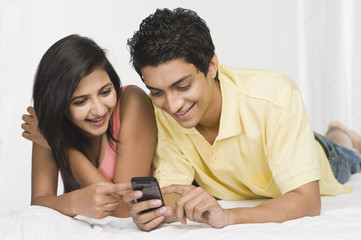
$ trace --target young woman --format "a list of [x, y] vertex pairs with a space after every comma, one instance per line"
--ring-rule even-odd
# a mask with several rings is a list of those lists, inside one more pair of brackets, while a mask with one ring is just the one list
[[[60, 40], [50, 47], [41, 59], [35, 78], [33, 91], [34, 107], [28, 107], [29, 115], [23, 115], [23, 136], [33, 142], [32, 165], [32, 191], [31, 204], [49, 207], [69, 216], [82, 215], [95, 218], [101, 218], [111, 215], [122, 217], [128, 216], [128, 205], [122, 201], [122, 194], [131, 189], [130, 182], [131, 177], [149, 175], [156, 141], [156, 125], [151, 102], [146, 93], [136, 86], [121, 87], [120, 79], [106, 57], [104, 51], [94, 42], [90, 39], [76, 35], [70, 35]], [[59, 170], [64, 184], [64, 194], [57, 196], [57, 184]]]

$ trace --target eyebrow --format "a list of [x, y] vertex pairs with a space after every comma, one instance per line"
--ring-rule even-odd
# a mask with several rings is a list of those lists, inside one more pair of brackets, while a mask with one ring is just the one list
[[[88, 96], [89, 95], [79, 95], [81, 96], [76, 96], [70, 99], [70, 102], [73, 102], [74, 100]], [[99, 92], [103, 90], [105, 88], [112, 85], [111, 81], [110, 83], [108, 83], [101, 87], [98, 91]]]
[[[178, 80], [172, 83], [169, 87], [170, 88], [174, 87], [178, 85], [191, 76], [191, 74], [184, 76]], [[156, 90], [160, 90], [160, 89], [146, 85], [147, 88], [149, 89]]]

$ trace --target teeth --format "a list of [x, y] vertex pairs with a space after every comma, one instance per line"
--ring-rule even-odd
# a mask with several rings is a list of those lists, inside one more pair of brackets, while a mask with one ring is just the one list
[[96, 119], [91, 119], [88, 121], [95, 122], [99, 122], [104, 118], [100, 118]]
[[192, 104], [189, 108], [181, 112], [176, 113], [177, 116], [178, 114], [178, 116], [186, 114], [192, 107], [194, 104]]
[[184, 115], [188, 110], [188, 109], [184, 111], [179, 113], [175, 113], [178, 115]]

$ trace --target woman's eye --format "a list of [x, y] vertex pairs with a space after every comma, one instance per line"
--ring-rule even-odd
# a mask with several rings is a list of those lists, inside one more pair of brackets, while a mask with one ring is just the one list
[[108, 95], [111, 91], [111, 89], [107, 89], [103, 91], [102, 90], [101, 95], [107, 96], [105, 95]]
[[83, 99], [79, 100], [76, 101], [72, 103], [75, 104], [73, 105], [79, 106], [85, 103], [85, 100]]

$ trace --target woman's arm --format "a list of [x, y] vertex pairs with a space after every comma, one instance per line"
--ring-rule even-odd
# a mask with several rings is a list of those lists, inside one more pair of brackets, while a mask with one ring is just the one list
[[[119, 184], [99, 183], [91, 185], [81, 189], [57, 196], [58, 169], [49, 149], [33, 142], [32, 171], [32, 189], [31, 204], [43, 206], [51, 208], [69, 216], [82, 215], [94, 218], [103, 218], [111, 214], [119, 207], [120, 195], [131, 188], [129, 184]], [[119, 194], [114, 194], [116, 192]]]
[[[119, 186], [111, 187], [112, 184], [99, 183], [102, 182], [108, 182], [93, 166], [89, 166], [90, 162], [81, 155], [83, 161], [79, 161], [85, 165], [81, 169], [93, 171], [93, 174], [87, 174], [92, 181], [85, 180], [81, 182], [87, 182], [82, 189], [57, 196], [58, 168], [53, 158], [51, 150], [47, 142], [37, 128], [38, 124], [37, 118], [33, 107], [28, 107], [27, 111], [30, 115], [23, 115], [24, 122], [22, 125], [23, 131], [23, 137], [33, 142], [32, 161], [32, 189], [31, 204], [49, 207], [69, 216], [74, 216], [79, 214], [96, 218], [102, 218], [111, 214], [119, 205], [120, 196], [113, 194], [114, 190], [119, 191], [125, 187]], [[110, 202], [111, 204], [105, 207], [104, 203], [100, 203], [100, 201]], [[76, 155], [76, 151], [72, 152]]]
[[119, 142], [117, 147], [118, 155], [115, 167], [114, 182], [130, 182], [131, 177], [149, 176], [157, 138], [157, 131], [153, 107], [150, 99], [143, 90], [135, 86], [130, 86], [123, 92], [120, 107], [120, 127]]
[[[148, 176], [153, 173], [151, 171], [151, 166], [157, 138], [157, 131], [153, 108], [151, 101], [144, 91], [135, 86], [129, 86], [122, 94], [121, 102], [119, 111], [120, 117], [120, 131], [117, 148], [118, 155], [116, 161], [113, 181], [116, 183], [129, 183], [132, 177]], [[113, 215], [122, 217], [129, 216], [129, 205], [121, 201], [120, 207]]]

